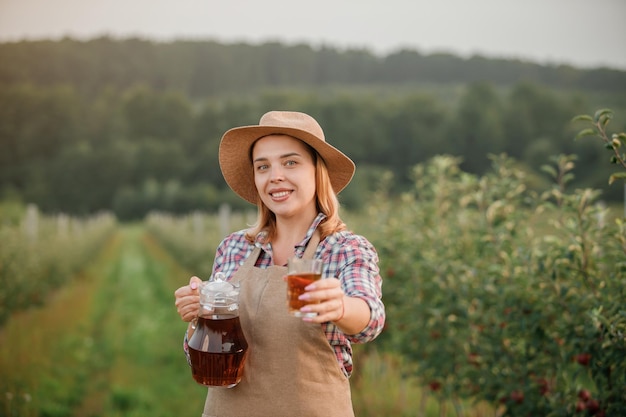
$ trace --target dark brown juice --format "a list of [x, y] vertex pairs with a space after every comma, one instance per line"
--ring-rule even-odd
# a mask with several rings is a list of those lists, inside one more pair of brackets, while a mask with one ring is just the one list
[[210, 386], [232, 387], [239, 383], [242, 377], [248, 346], [240, 326], [239, 317], [221, 315], [211, 318], [198, 318], [196, 329], [189, 342], [189, 350], [193, 379], [200, 384]]
[[288, 289], [287, 294], [288, 307], [290, 312], [297, 312], [304, 306], [308, 304], [313, 304], [314, 302], [303, 300], [299, 300], [298, 297], [305, 292], [304, 288], [315, 281], [321, 279], [321, 274], [309, 273], [295, 273], [287, 276], [287, 285]]

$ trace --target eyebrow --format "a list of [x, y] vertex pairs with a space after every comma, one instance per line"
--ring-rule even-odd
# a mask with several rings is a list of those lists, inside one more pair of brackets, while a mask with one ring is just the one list
[[[282, 159], [294, 156], [301, 156], [301, 154], [296, 152], [289, 152], [291, 153], [284, 154], [279, 156], [279, 159]], [[260, 157], [253, 160], [253, 163], [266, 160], [269, 158], [264, 157]]]

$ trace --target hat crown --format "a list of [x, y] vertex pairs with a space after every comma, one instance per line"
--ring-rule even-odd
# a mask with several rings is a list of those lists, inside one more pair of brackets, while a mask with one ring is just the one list
[[324, 132], [318, 122], [312, 117], [307, 114], [299, 112], [283, 111], [270, 111], [262, 116], [259, 123], [260, 126], [269, 126], [293, 129], [301, 130], [315, 136], [325, 142]]

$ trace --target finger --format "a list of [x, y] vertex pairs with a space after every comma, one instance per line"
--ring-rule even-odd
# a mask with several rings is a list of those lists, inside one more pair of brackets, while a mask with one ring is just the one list
[[198, 309], [194, 308], [186, 308], [181, 315], [182, 320], [186, 322], [189, 322], [198, 317]]
[[187, 285], [177, 289], [174, 294], [177, 299], [188, 295], [190, 294], [190, 287]]
[[342, 298], [333, 298], [317, 304], [309, 304], [303, 307], [300, 311], [307, 312], [314, 312], [318, 314], [314, 317], [303, 317], [304, 321], [319, 323], [330, 321], [335, 321], [341, 318], [344, 314], [343, 309], [344, 307]]
[[187, 295], [176, 298], [175, 303], [177, 307], [177, 308], [181, 308], [189, 304], [194, 304], [198, 305], [201, 298], [197, 295], [191, 294]]
[[308, 290], [306, 291], [298, 297], [301, 300], [319, 301], [324, 302], [334, 300], [340, 300], [344, 294], [341, 288], [335, 287], [337, 288], [324, 289]]
[[198, 310], [200, 306], [199, 301], [199, 297], [195, 295], [183, 297], [176, 299], [175, 304], [177, 310], [180, 314], [188, 309]]
[[202, 282], [202, 280], [196, 276], [192, 276], [190, 279], [189, 283], [189, 287], [193, 290], [195, 290], [199, 287]]
[[317, 280], [305, 287], [305, 290], [309, 291], [310, 290], [329, 289], [336, 288], [340, 288], [341, 283], [338, 279], [334, 278], [327, 278], [325, 279]]
[[190, 278], [189, 285], [184, 286], [177, 289], [174, 294], [176, 299], [177, 299], [191, 295], [198, 295], [198, 290], [197, 290], [202, 282], [198, 277], [194, 276]]
[[198, 316], [199, 304], [197, 303], [189, 303], [187, 304], [181, 305], [177, 310], [183, 321], [190, 321], [194, 318]]

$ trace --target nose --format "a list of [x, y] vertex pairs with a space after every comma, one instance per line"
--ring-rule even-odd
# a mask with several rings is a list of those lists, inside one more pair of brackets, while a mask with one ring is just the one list
[[271, 170], [270, 179], [271, 182], [276, 182], [283, 181], [284, 177], [283, 170], [281, 166], [272, 166]]

